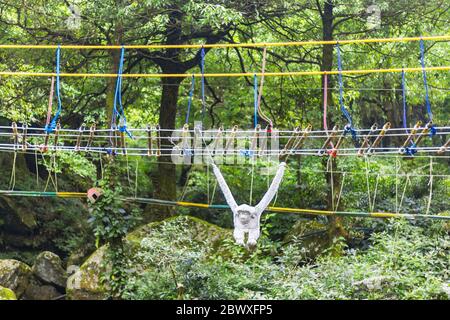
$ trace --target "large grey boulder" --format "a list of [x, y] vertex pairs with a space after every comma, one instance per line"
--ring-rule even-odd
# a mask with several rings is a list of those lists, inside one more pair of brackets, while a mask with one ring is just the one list
[[20, 298], [28, 286], [30, 277], [32, 272], [30, 267], [24, 263], [16, 260], [10, 259], [0, 260], [0, 286], [2, 286], [11, 289], [15, 293], [18, 298]]
[[62, 266], [62, 262], [58, 255], [48, 251], [44, 251], [37, 256], [34, 264], [32, 270], [33, 273], [38, 279], [47, 284], [54, 285], [61, 288], [66, 288], [67, 277], [66, 272]]
[[[194, 240], [199, 241], [208, 241], [206, 245], [214, 251], [219, 251], [226, 255], [228, 249], [221, 245], [225, 239], [232, 239], [232, 234], [230, 230], [224, 229], [197, 218], [189, 216], [175, 216], [162, 221], [149, 223], [138, 228], [126, 236], [125, 241], [128, 249], [127, 254], [130, 257], [139, 252], [142, 240], [147, 237], [150, 237], [163, 223], [182, 223], [186, 226], [186, 231], [193, 236]], [[108, 285], [101, 282], [101, 276], [110, 271], [105, 259], [105, 255], [107, 252], [107, 246], [102, 246], [89, 257], [81, 266], [78, 270], [74, 267], [70, 268], [76, 272], [68, 278], [66, 290], [67, 299], [76, 300], [91, 300], [106, 299], [108, 296]]]
[[33, 277], [30, 280], [29, 284], [24, 293], [21, 299], [28, 300], [53, 300], [62, 296], [62, 293], [57, 290], [54, 286], [46, 284], [41, 283], [37, 278]]
[[101, 300], [107, 298], [107, 288], [102, 284], [101, 277], [102, 274], [107, 271], [103, 265], [105, 255], [107, 248], [106, 246], [102, 246], [90, 256], [76, 272], [68, 278], [66, 290], [67, 299], [72, 300]]

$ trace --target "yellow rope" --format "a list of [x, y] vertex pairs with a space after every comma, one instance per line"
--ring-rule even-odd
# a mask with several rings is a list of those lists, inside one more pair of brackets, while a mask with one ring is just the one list
[[179, 201], [175, 203], [178, 205], [182, 206], [197, 207], [204, 208], [208, 208], [211, 207], [207, 204], [194, 203], [190, 202], [185, 202]]
[[[218, 48], [233, 48], [242, 47], [246, 48], [261, 47], [280, 47], [303, 46], [325, 45], [346, 44], [382, 43], [391, 43], [408, 42], [424, 40], [440, 41], [445, 40], [450, 40], [450, 35], [444, 35], [440, 36], [407, 37], [395, 38], [383, 38], [361, 39], [346, 40], [316, 41], [273, 42], [245, 43], [230, 43], [208, 44], [191, 44], [169, 45], [161, 45], [157, 44], [147, 45], [67, 45], [60, 45], [60, 49], [120, 49], [123, 47], [126, 49], [171, 49]], [[0, 45], [0, 49], [56, 49], [59, 45], [18, 45], [11, 44], [7, 45]]]
[[370, 216], [374, 217], [385, 218], [397, 218], [401, 217], [408, 216], [414, 217], [414, 215], [403, 214], [397, 213], [391, 213], [373, 212], [375, 213], [370, 213]]
[[273, 207], [269, 206], [268, 209], [270, 211], [284, 212], [297, 213], [308, 213], [322, 215], [332, 215], [336, 212], [333, 211], [321, 210], [303, 209], [291, 208]]
[[57, 197], [66, 198], [74, 198], [87, 197], [87, 193], [77, 192], [56, 192]]
[[[422, 72], [422, 68], [419, 67], [415, 68], [403, 68], [375, 69], [342, 70], [342, 74], [361, 74], [384, 73], [416, 72]], [[299, 76], [330, 75], [338, 74], [340, 72], [336, 70], [337, 71], [306, 71], [284, 72], [265, 72], [263, 76]], [[138, 74], [135, 73], [131, 74], [123, 74], [122, 77], [127, 78], [185, 78], [194, 76], [195, 77], [201, 77], [201, 74], [162, 74], [158, 73]], [[96, 78], [113, 78], [117, 77], [117, 74], [103, 73], [61, 73], [60, 77], [73, 77]], [[37, 77], [49, 77], [56, 76], [56, 73], [13, 72], [11, 71], [1, 71], [0, 76]], [[262, 72], [254, 73], [246, 72], [248, 73], [210, 73], [204, 74], [204, 77], [247, 77], [255, 75], [258, 76], [262, 76]], [[439, 66], [435, 67], [426, 67], [425, 71], [443, 71], [450, 70], [450, 66]]]

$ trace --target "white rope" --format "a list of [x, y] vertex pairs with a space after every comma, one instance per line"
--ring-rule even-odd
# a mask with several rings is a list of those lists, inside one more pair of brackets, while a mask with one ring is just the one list
[[53, 155], [53, 167], [55, 178], [55, 191], [58, 192], [58, 186], [57, 173], [56, 156], [56, 149]]
[[55, 189], [56, 192], [57, 188], [54, 181], [53, 180], [52, 174], [50, 170], [51, 170], [50, 165], [47, 165], [47, 161], [46, 163], [43, 153], [41, 151], [41, 156], [45, 167], [48, 173], [48, 175], [44, 190], [45, 193], [48, 187], [49, 182], [52, 181], [52, 183]]
[[249, 201], [249, 205], [252, 205], [253, 188], [254, 176], [254, 161], [251, 161], [252, 166], [251, 167], [251, 175], [250, 192]]
[[430, 157], [430, 176], [428, 185], [430, 190], [428, 200], [426, 212], [426, 214], [429, 214], [432, 198], [433, 190], [433, 174], [432, 176], [433, 164], [432, 157]]
[[336, 206], [336, 210], [340, 209], [339, 208], [339, 205], [342, 193], [343, 193], [344, 183], [346, 176], [346, 174], [343, 174], [342, 177], [341, 185], [340, 190], [337, 201]]
[[16, 178], [16, 164], [17, 152], [14, 153], [14, 154], [12, 166], [11, 174], [10, 178], [9, 187], [10, 190], [14, 190]]
[[131, 188], [132, 186], [130, 175], [129, 164], [128, 158], [128, 154], [125, 155], [126, 161], [126, 167], [127, 179], [129, 187]]
[[36, 175], [36, 186], [39, 191], [39, 171], [38, 160], [37, 151], [36, 149], [34, 153], [35, 157], [35, 161]]
[[370, 207], [370, 212], [374, 212], [374, 209], [376, 201], [378, 186], [379, 182], [380, 174], [377, 174], [376, 179], [374, 194], [372, 205]]
[[367, 190], [368, 198], [369, 208], [370, 210], [371, 198], [370, 191], [369, 174], [369, 160], [367, 156], [364, 156], [365, 160], [366, 168], [365, 166], [366, 176], [366, 180]]
[[217, 186], [217, 180], [215, 180], [215, 181], [212, 194], [209, 204], [210, 205], [212, 205], [214, 200], [216, 190]]
[[[135, 176], [135, 184], [134, 197], [137, 198], [138, 182], [139, 163], [139, 159], [136, 159], [136, 163]], [[128, 159], [127, 160], [128, 162]]]
[[405, 194], [408, 184], [410, 184], [411, 183], [409, 175], [407, 175], [405, 179], [405, 183], [402, 194], [398, 208], [396, 212], [397, 213], [399, 213], [401, 209], [403, 202]]

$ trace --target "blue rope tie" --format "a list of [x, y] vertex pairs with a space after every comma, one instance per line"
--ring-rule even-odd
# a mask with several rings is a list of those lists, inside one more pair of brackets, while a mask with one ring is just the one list
[[436, 129], [435, 125], [430, 125], [432, 126], [428, 129], [430, 130], [429, 133], [430, 137], [434, 137], [432, 136], [436, 135], [437, 131], [437, 127]]
[[61, 49], [59, 44], [56, 51], [56, 92], [58, 107], [54, 117], [53, 118], [49, 124], [45, 126], [44, 130], [45, 130], [47, 134], [49, 134], [55, 131], [58, 119], [60, 115], [62, 108], [62, 106], [60, 94], [60, 53]]
[[403, 152], [407, 155], [412, 156], [417, 153], [417, 147], [415, 143], [411, 142], [411, 143], [410, 147], [405, 147], [405, 152]]
[[357, 131], [352, 127], [350, 125], [346, 125], [344, 128], [344, 135], [348, 134], [350, 132], [351, 135], [353, 140], [356, 141], [357, 139], [356, 134], [357, 136]]
[[200, 63], [201, 71], [201, 87], [202, 105], [202, 121], [203, 121], [205, 113], [206, 104], [205, 103], [205, 79], [204, 75], [205, 63], [205, 51], [203, 47], [201, 49], [201, 65]]
[[252, 150], [244, 149], [239, 151], [241, 155], [246, 157], [250, 157], [254, 155], [254, 151]]
[[407, 124], [407, 111], [406, 92], [406, 88], [405, 73], [403, 69], [402, 70], [402, 82], [401, 86], [402, 90], [403, 111], [403, 125], [407, 134], [409, 134], [408, 130], [407, 129], [408, 125]]
[[104, 149], [108, 155], [114, 155], [112, 156], [116, 155], [116, 152], [114, 150], [107, 148], [105, 149]]
[[186, 114], [185, 123], [187, 124], [189, 123], [189, 119], [192, 102], [194, 90], [195, 84], [195, 79], [193, 74], [191, 80], [191, 85], [189, 93], [188, 104], [187, 112]]
[[254, 126], [256, 129], [258, 122], [258, 116], [257, 118], [258, 110], [258, 79], [255, 73], [254, 75]]

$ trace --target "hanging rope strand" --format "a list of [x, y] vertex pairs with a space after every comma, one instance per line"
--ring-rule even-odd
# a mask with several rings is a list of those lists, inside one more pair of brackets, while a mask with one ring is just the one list
[[[327, 114], [328, 94], [328, 76], [329, 75], [325, 74], [323, 80], [324, 78], [323, 91], [323, 124], [326, 135], [329, 137], [327, 121]], [[332, 141], [330, 141], [330, 144], [331, 148], [334, 148], [334, 145]]]
[[[59, 44], [56, 51], [56, 91], [57, 101], [58, 107], [54, 117], [53, 118], [45, 127], [45, 131], [49, 134], [53, 132], [54, 132], [58, 120], [62, 109], [62, 106], [60, 94], [60, 53], [61, 49]], [[49, 106], [50, 114], [51, 112], [51, 104], [50, 102]], [[52, 92], [52, 87], [51, 90]]]
[[185, 120], [185, 124], [187, 124], [189, 123], [189, 119], [190, 113], [193, 97], [193, 95], [195, 87], [195, 76], [193, 75], [192, 74], [191, 83], [188, 100], [188, 106]]
[[263, 112], [261, 106], [261, 104], [263, 89], [265, 75], [265, 71], [267, 54], [267, 47], [264, 47], [263, 51], [262, 62], [261, 75], [261, 79], [259, 87], [258, 100], [258, 112], [259, 116], [269, 124], [269, 125], [270, 130], [273, 126], [273, 123], [271, 119], [266, 116]]
[[406, 86], [405, 73], [403, 69], [402, 71], [402, 82], [401, 86], [402, 92], [403, 113], [403, 125], [405, 129], [406, 134], [410, 134], [409, 133], [407, 129], [408, 125], [407, 124], [407, 111], [406, 92]]
[[429, 190], [430, 190], [427, 204], [426, 213], [428, 215], [430, 211], [431, 204], [433, 192], [433, 173], [432, 175], [433, 169], [433, 159], [434, 158], [430, 157], [430, 161], [429, 168], [430, 166], [429, 179], [429, 184], [428, 182]]
[[206, 107], [205, 96], [205, 78], [204, 74], [205, 70], [205, 54], [206, 54], [203, 46], [202, 45], [201, 52], [201, 61], [200, 65], [201, 69], [201, 88], [202, 108], [202, 122], [203, 122], [205, 114]]
[[[134, 138], [133, 137], [127, 128], [127, 123], [122, 102], [122, 91], [121, 89], [122, 85], [124, 58], [124, 54], [125, 50], [122, 44], [120, 56], [119, 66], [116, 84], [116, 88], [114, 106], [114, 111], [119, 119], [119, 132], [123, 133], [127, 133], [130, 138]], [[118, 102], [120, 109], [118, 112], [117, 108], [117, 102]]]
[[256, 128], [258, 124], [258, 79], [256, 74], [254, 74], [253, 80], [254, 84], [253, 88], [254, 92], [254, 128]]
[[433, 114], [432, 116], [431, 106], [429, 98], [429, 94], [428, 89], [427, 80], [424, 57], [425, 53], [424, 42], [422, 38], [419, 43], [420, 43], [420, 58], [422, 69], [423, 79], [425, 90], [425, 100], [427, 111], [429, 117], [429, 121], [433, 121]]
[[340, 50], [339, 41], [336, 45], [337, 51], [338, 74], [339, 90], [339, 102], [341, 111], [346, 119], [347, 119], [348, 123], [345, 127], [346, 132], [350, 132], [354, 141], [356, 141], [356, 131], [353, 127], [353, 121], [351, 116], [344, 104], [343, 99], [343, 87], [342, 66], [341, 54]]
[[54, 89], [55, 77], [51, 77], [51, 84], [49, 97], [48, 104], [48, 109], [46, 122], [46, 126], [48, 126], [50, 124], [51, 118], [52, 109], [53, 101]]

